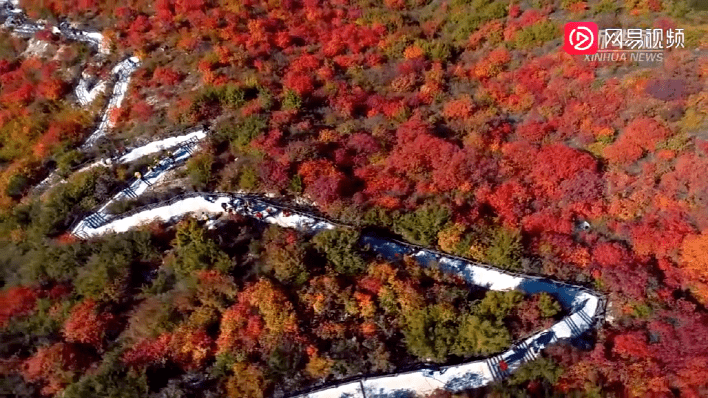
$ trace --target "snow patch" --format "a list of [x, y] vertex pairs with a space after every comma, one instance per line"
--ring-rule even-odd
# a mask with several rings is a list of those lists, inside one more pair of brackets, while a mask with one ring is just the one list
[[358, 381], [354, 381], [356, 382], [351, 382], [341, 385], [333, 387], [328, 389], [322, 390], [299, 396], [303, 398], [325, 398], [354, 397], [365, 397], [361, 387], [361, 383]]
[[174, 219], [182, 217], [187, 214], [212, 213], [217, 213], [223, 211], [221, 204], [228, 203], [228, 198], [219, 198], [212, 202], [200, 197], [193, 197], [184, 199], [169, 205], [148, 210], [93, 228], [84, 227], [83, 231], [86, 236], [95, 236], [113, 232], [118, 233], [125, 232], [138, 226], [154, 221], [158, 221], [167, 222]]
[[118, 78], [113, 90], [112, 95], [107, 106], [102, 115], [98, 128], [93, 132], [80, 149], [85, 150], [89, 148], [108, 132], [114, 125], [110, 117], [114, 109], [120, 108], [128, 88], [132, 73], [139, 67], [140, 63], [139, 59], [133, 56], [126, 59], [121, 62], [112, 69], [112, 74]]
[[75, 89], [75, 94], [77, 98], [80, 105], [85, 106], [91, 103], [101, 94], [107, 89], [108, 82], [105, 80], [101, 80], [93, 85], [93, 87], [89, 90], [88, 88], [90, 79], [86, 76], [83, 73], [81, 78]]
[[50, 47], [50, 43], [39, 39], [31, 38], [28, 43], [27, 47], [23, 54], [23, 55], [27, 57], [38, 56], [42, 56], [46, 54]]
[[178, 146], [188, 142], [192, 142], [195, 143], [202, 140], [207, 136], [207, 132], [201, 129], [185, 135], [163, 139], [164, 140], [155, 141], [141, 147], [134, 149], [122, 156], [118, 160], [119, 163], [129, 163], [142, 157]]

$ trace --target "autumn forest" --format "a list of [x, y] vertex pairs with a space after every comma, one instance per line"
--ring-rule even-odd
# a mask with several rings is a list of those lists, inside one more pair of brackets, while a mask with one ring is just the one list
[[[692, 0], [207, 0], [107, 1], [19, 0], [28, 16], [56, 25], [67, 19], [103, 33], [112, 52], [100, 56], [88, 45], [63, 38], [47, 29], [28, 38], [0, 30], [0, 397], [281, 397], [358, 375], [396, 372], [423, 363], [452, 364], [497, 353], [568, 314], [552, 295], [486, 291], [435, 268], [422, 268], [409, 258], [388, 262], [358, 244], [359, 232], [342, 228], [310, 235], [230, 214], [215, 229], [192, 217], [176, 223], [152, 223], [127, 232], [84, 241], [68, 233], [71, 226], [156, 162], [158, 156], [76, 172], [91, 161], [201, 125], [212, 130], [205, 145], [166, 181], [139, 199], [114, 204], [112, 210], [120, 213], [191, 191], [248, 192], [304, 205], [322, 217], [515, 272], [540, 275], [595, 289], [608, 297], [605, 321], [581, 340], [559, 342], [502, 382], [459, 394], [440, 391], [433, 397], [708, 397], [708, 14]], [[685, 48], [666, 49], [661, 64], [589, 61], [563, 52], [563, 23], [592, 20], [602, 27], [685, 29]], [[102, 80], [118, 62], [135, 53], [141, 60], [121, 106], [110, 113], [114, 128], [89, 151], [79, 150], [109, 100], [106, 93], [87, 106], [78, 106], [74, 88], [83, 73]], [[42, 192], [32, 188], [54, 171], [63, 181]]]

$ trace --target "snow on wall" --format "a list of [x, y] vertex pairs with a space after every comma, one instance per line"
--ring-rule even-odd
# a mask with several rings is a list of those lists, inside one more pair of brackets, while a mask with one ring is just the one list
[[[39, 31], [46, 29], [48, 25], [40, 21], [31, 21], [20, 8], [18, 0], [0, 0], [0, 16], [4, 19], [3, 26], [12, 29], [14, 34], [27, 35], [31, 35]], [[63, 22], [57, 27], [52, 27], [52, 32], [56, 34], [60, 34], [71, 40], [85, 42], [93, 46], [102, 54], [110, 54], [110, 49], [106, 44], [103, 35], [99, 32], [90, 32], [77, 29], [67, 23]]]
[[37, 32], [42, 30], [45, 28], [45, 24], [36, 23], [29, 20], [21, 10], [15, 7], [12, 3], [6, 1], [1, 3], [0, 4], [0, 16], [4, 18], [3, 26], [12, 29], [13, 33], [20, 35], [32, 35]]
[[364, 392], [362, 390], [362, 382], [358, 381], [353, 381], [355, 382], [350, 382], [337, 386], [328, 389], [322, 390], [304, 395], [301, 397], [314, 398], [329, 398], [352, 397], [363, 397]]
[[[167, 159], [163, 159], [155, 170], [162, 169], [168, 165], [173, 166], [182, 161], [186, 160], [203, 139], [208, 135], [208, 131], [204, 129], [200, 129], [193, 132], [178, 136], [172, 137], [156, 142], [152, 142], [140, 147], [135, 148], [120, 156], [112, 158], [107, 158], [99, 159], [75, 171], [75, 173], [81, 173], [96, 167], [109, 167], [113, 164], [126, 164], [145, 156], [164, 150], [172, 149], [177, 146], [182, 146], [173, 153], [172, 160]], [[65, 182], [56, 172], [53, 172], [33, 188], [34, 193], [40, 192], [60, 182]], [[145, 183], [146, 187], [141, 187], [142, 184], [139, 180], [136, 186], [136, 182], [132, 182], [128, 191], [121, 192], [120, 196], [123, 198], [130, 198], [134, 196], [130, 193], [137, 188], [141, 193], [150, 186]], [[151, 171], [145, 176], [151, 184], [160, 181], [154, 179]], [[174, 167], [169, 167], [165, 172]]]
[[523, 278], [505, 273], [500, 270], [476, 266], [475, 264], [459, 259], [439, 255], [427, 250], [421, 250], [411, 255], [421, 263], [427, 263], [431, 261], [438, 263], [443, 270], [456, 272], [464, 278], [469, 283], [486, 288], [490, 290], [498, 290], [500, 291], [517, 289]]
[[[571, 309], [570, 315], [548, 328], [515, 344], [505, 352], [482, 360], [473, 361], [460, 365], [445, 367], [438, 369], [425, 369], [393, 375], [373, 378], [360, 379], [365, 391], [348, 395], [348, 397], [405, 397], [431, 393], [437, 388], [455, 392], [483, 386], [508, 376], [524, 364], [535, 359], [543, 349], [561, 339], [571, 339], [581, 335], [594, 326], [598, 314], [601, 310], [599, 297], [582, 288], [553, 281], [538, 277], [516, 275], [468, 260], [457, 258], [431, 250], [421, 249], [401, 242], [391, 241], [372, 236], [363, 236], [362, 243], [391, 259], [399, 258], [403, 255], [409, 255], [414, 258], [423, 266], [438, 264], [445, 272], [453, 272], [463, 277], [469, 283], [485, 287], [491, 290], [506, 290], [517, 289], [527, 294], [532, 294], [544, 291], [554, 294], [565, 307]], [[343, 397], [334, 386], [323, 390], [297, 395], [296, 398], [325, 397]], [[504, 369], [500, 366], [502, 360], [505, 364]]]
[[106, 80], [102, 80], [94, 84], [94, 85], [89, 91], [88, 86], [89, 78], [83, 75], [80, 80], [75, 89], [75, 94], [77, 98], [80, 105], [85, 106], [92, 102], [101, 94], [107, 89], [108, 82]]
[[159, 207], [135, 214], [129, 217], [124, 218], [102, 225], [97, 228], [86, 228], [82, 231], [88, 236], [96, 236], [111, 232], [119, 233], [127, 231], [137, 226], [157, 220], [167, 222], [190, 213], [215, 213], [223, 211], [221, 205], [229, 202], [229, 198], [218, 198], [213, 201], [206, 200], [204, 197], [193, 197], [184, 199], [166, 206]]
[[234, 212], [248, 216], [254, 217], [265, 222], [277, 225], [286, 228], [292, 228], [302, 232], [315, 233], [324, 230], [328, 230], [335, 229], [337, 226], [333, 223], [317, 218], [306, 215], [301, 213], [289, 211], [282, 208], [253, 198], [248, 195], [231, 194], [232, 200], [231, 207]]
[[111, 119], [112, 111], [120, 107], [127, 91], [132, 73], [140, 66], [140, 60], [134, 56], [124, 60], [114, 67], [112, 73], [118, 79], [114, 86], [112, 94], [108, 104], [102, 115], [101, 120], [97, 128], [88, 138], [80, 149], [85, 150], [92, 146], [99, 138], [103, 137], [114, 124]]
[[[361, 378], [358, 382], [363, 386], [363, 390], [354, 389], [355, 382], [350, 382], [345, 385], [350, 388], [343, 390], [341, 385], [293, 396], [297, 398], [332, 398], [413, 397], [431, 393], [438, 389], [445, 390], [453, 393], [484, 386], [507, 377], [524, 364], [537, 358], [541, 350], [563, 338], [567, 338], [577, 335], [569, 330], [567, 323], [569, 318], [578, 321], [580, 317], [575, 313], [569, 317], [557, 323], [550, 328], [542, 331], [516, 344], [503, 353], [481, 360], [472, 361], [459, 365], [443, 367], [436, 369], [423, 369], [386, 376]], [[505, 367], [500, 366], [503, 360]]]
[[[117, 217], [107, 213], [106, 208], [115, 201], [122, 199], [126, 188], [95, 212], [79, 222], [71, 233], [82, 238], [98, 237], [107, 233], [124, 232], [134, 227], [154, 221], [161, 221], [166, 222], [189, 214], [198, 213], [211, 214], [228, 212], [241, 214], [257, 218], [263, 221], [286, 228], [291, 228], [305, 232], [315, 232], [336, 228], [336, 224], [294, 212], [285, 211], [267, 203], [253, 198], [248, 195], [228, 194], [193, 193], [174, 202], [161, 205], [153, 206], [149, 209], [126, 217]], [[140, 184], [142, 180], [136, 180], [130, 187]], [[161, 178], [161, 174], [153, 178]]]
[[409, 392], [412, 394], [429, 394], [433, 392], [437, 389], [443, 389], [446, 384], [435, 377], [437, 372], [418, 371], [414, 372], [403, 373], [396, 375], [373, 378], [368, 378], [362, 381], [364, 388], [365, 397], [386, 397], [394, 393]]
[[[187, 160], [195, 151], [198, 147], [200, 140], [207, 136], [203, 129], [187, 135], [189, 139], [181, 139], [182, 136], [170, 141], [165, 140], [165, 146], [154, 146], [150, 144], [135, 149], [127, 154], [137, 158], [150, 153], [157, 148], [166, 148], [168, 144], [177, 143], [182, 145], [169, 157], [165, 157], [161, 160], [145, 174], [133, 180], [128, 187], [119, 192], [93, 213], [79, 222], [72, 230], [72, 234], [83, 237], [96, 236], [107, 232], [111, 229], [100, 229], [96, 230], [96, 226], [105, 224], [115, 217], [108, 212], [108, 208], [114, 203], [118, 201], [137, 198], [150, 188], [164, 179], [168, 172]], [[84, 168], [88, 169], [97, 166], [111, 164], [106, 160], [100, 160]], [[162, 219], [158, 213], [155, 219]], [[122, 164], [121, 157], [117, 161]]]
[[76, 173], [82, 173], [92, 169], [96, 167], [110, 167], [111, 163], [112, 163], [110, 159], [99, 159], [83, 167], [76, 171]]
[[42, 180], [42, 181], [32, 188], [32, 193], [36, 193], [44, 191], [47, 188], [56, 184], [62, 180], [61, 176], [54, 172], [51, 173], [51, 174]]
[[203, 139], [208, 135], [205, 129], [199, 129], [199, 130], [183, 135], [152, 142], [143, 146], [134, 149], [122, 156], [118, 160], [119, 163], [128, 163], [150, 154], [155, 153], [175, 147], [194, 140], [199, 141]]
[[[298, 398], [320, 397], [399, 397], [414, 394], [427, 394], [439, 388], [454, 392], [483, 386], [506, 377], [525, 363], [536, 358], [541, 350], [561, 339], [578, 337], [594, 326], [600, 307], [600, 298], [588, 290], [538, 277], [517, 275], [482, 264], [399, 242], [365, 235], [362, 239], [363, 244], [389, 258], [399, 258], [403, 255], [410, 255], [423, 265], [438, 264], [444, 271], [457, 273], [470, 283], [494, 290], [506, 290], [517, 289], [528, 294], [545, 291], [555, 295], [566, 308], [571, 308], [572, 314], [548, 328], [516, 344], [506, 351], [493, 357], [438, 369], [424, 369], [393, 375], [367, 378], [299, 395]], [[162, 205], [152, 206], [148, 209], [123, 217], [115, 217], [105, 213], [105, 209], [112, 201], [127, 197], [139, 195], [164, 176], [165, 172], [174, 166], [174, 159], [163, 159], [156, 169], [145, 175], [142, 180], [135, 180], [130, 188], [120, 193], [95, 213], [80, 222], [72, 233], [85, 239], [113, 232], [124, 232], [145, 223], [157, 220], [168, 222], [188, 214], [235, 212], [284, 227], [310, 232], [336, 228], [334, 223], [260, 200], [244, 194], [222, 194], [194, 193], [190, 196]], [[186, 145], [172, 157], [183, 161], [192, 153]], [[501, 360], [506, 364], [502, 371]]]

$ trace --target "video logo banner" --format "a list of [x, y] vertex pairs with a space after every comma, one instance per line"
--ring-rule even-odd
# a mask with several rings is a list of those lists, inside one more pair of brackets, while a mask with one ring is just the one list
[[595, 54], [598, 50], [598, 44], [599, 30], [597, 24], [594, 22], [569, 22], [565, 24], [564, 31], [564, 49], [568, 54], [575, 55], [584, 55]]

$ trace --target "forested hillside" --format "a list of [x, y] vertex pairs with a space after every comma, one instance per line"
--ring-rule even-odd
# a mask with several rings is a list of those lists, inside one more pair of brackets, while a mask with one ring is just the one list
[[[489, 388], [490, 394], [660, 397], [708, 395], [708, 242], [707, 17], [693, 2], [661, 0], [591, 1], [389, 0], [281, 1], [175, 0], [108, 2], [20, 1], [30, 16], [57, 24], [65, 17], [100, 30], [111, 40], [112, 56], [98, 62], [90, 49], [42, 31], [29, 41], [0, 32], [0, 193], [2, 288], [0, 299], [3, 393], [96, 396], [103, 386], [130, 381], [141, 397], [164, 388], [186, 388], [190, 378], [167, 382], [164, 372], [207, 368], [222, 372], [222, 383], [198, 391], [226, 391], [236, 398], [303, 388], [321, 379], [388, 370], [423, 360], [448, 361], [491, 353], [541, 325], [554, 307], [548, 296], [528, 298], [463, 291], [460, 282], [367, 258], [340, 265], [317, 246], [346, 244], [340, 236], [324, 243], [273, 229], [264, 233], [248, 223], [212, 238], [191, 222], [79, 243], [65, 230], [151, 161], [70, 175], [72, 170], [93, 156], [109, 156], [136, 142], [156, 139], [204, 123], [215, 132], [163, 195], [190, 190], [244, 191], [310, 199], [326, 216], [509, 269], [591, 285], [609, 296], [608, 320], [585, 351], [564, 343], [502, 385]], [[602, 27], [685, 28], [685, 49], [665, 49], [664, 62], [647, 66], [629, 62], [590, 62], [562, 51], [564, 22], [595, 21]], [[76, 151], [106, 100], [79, 108], [72, 89], [85, 65], [97, 77], [106, 76], [119, 58], [136, 53], [142, 58], [122, 107], [110, 115], [117, 127], [89, 155]], [[495, 338], [478, 346], [460, 344], [459, 321], [467, 316], [489, 324]], [[30, 188], [55, 169], [68, 179], [43, 195], [33, 195]], [[252, 303], [258, 294], [286, 309], [270, 315]], [[480, 315], [485, 300], [509, 300], [505, 311]], [[453, 319], [435, 336], [410, 326]], [[396, 300], [421, 304], [410, 314]], [[341, 353], [368, 355], [359, 363]], [[235, 380], [252, 379], [248, 393]], [[212, 341], [215, 349], [199, 351], [203, 341]], [[144, 325], [162, 315], [166, 325]], [[350, 336], [356, 336], [361, 346], [347, 347]], [[297, 336], [280, 349], [281, 336]], [[225, 349], [237, 341], [244, 351]], [[277, 357], [283, 350], [301, 357]]]
[[[562, 315], [559, 304], [546, 293], [525, 298], [520, 292], [485, 292], [434, 269], [424, 269], [413, 261], [400, 264], [385, 263], [354, 246], [358, 235], [350, 231], [325, 231], [311, 239], [289, 230], [257, 227], [239, 216], [208, 232], [191, 219], [165, 231], [158, 225], [101, 241], [99, 245], [80, 242], [26, 253], [21, 271], [52, 275], [53, 281], [34, 287], [13, 287], [3, 293], [7, 307], [2, 309], [2, 350], [5, 372], [20, 371], [4, 381], [3, 392], [27, 396], [63, 392], [65, 397], [113, 396], [147, 396], [149, 392], [209, 396], [252, 397], [295, 392], [328, 380], [407, 369], [419, 362], [445, 363], [495, 353], [508, 347], [513, 340], [543, 328]], [[37, 351], [22, 359], [23, 346], [37, 345]]]

